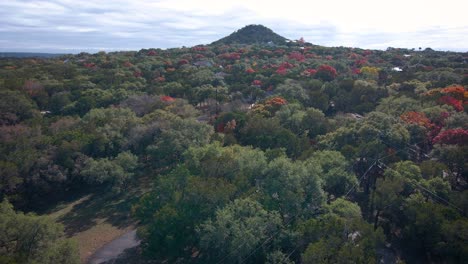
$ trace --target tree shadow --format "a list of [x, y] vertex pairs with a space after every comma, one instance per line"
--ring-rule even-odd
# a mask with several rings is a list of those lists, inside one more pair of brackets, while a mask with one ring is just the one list
[[82, 232], [91, 228], [97, 224], [99, 220], [103, 220], [108, 223], [118, 228], [124, 228], [134, 223], [133, 219], [131, 217], [131, 208], [134, 203], [137, 202], [142, 193], [135, 191], [131, 191], [117, 195], [110, 193], [95, 191], [82, 201], [74, 206], [70, 211], [59, 217], [58, 221], [65, 225], [65, 234], [70, 237], [79, 232]]

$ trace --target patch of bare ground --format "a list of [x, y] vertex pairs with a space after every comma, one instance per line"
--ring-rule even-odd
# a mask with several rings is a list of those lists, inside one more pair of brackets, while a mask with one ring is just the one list
[[141, 178], [137, 185], [118, 195], [102, 192], [97, 192], [83, 196], [73, 201], [56, 206], [48, 215], [64, 225], [66, 236], [74, 239], [78, 242], [81, 262], [86, 263], [91, 255], [105, 245], [124, 234], [136, 228], [136, 223], [131, 217], [131, 206], [151, 187], [151, 181], [147, 178]]

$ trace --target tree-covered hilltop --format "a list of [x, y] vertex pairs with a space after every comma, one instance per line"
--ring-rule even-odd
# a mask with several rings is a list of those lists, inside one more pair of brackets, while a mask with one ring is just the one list
[[270, 29], [262, 25], [248, 25], [236, 31], [231, 34], [212, 43], [211, 45], [232, 44], [263, 44], [272, 43], [281, 45], [286, 43], [287, 39], [277, 34]]
[[[395, 263], [459, 263], [468, 258], [467, 240], [468, 182], [468, 114], [468, 53], [390, 48], [384, 51], [342, 47], [330, 48], [297, 41], [282, 45], [273, 40], [276, 45], [218, 44], [169, 49], [144, 49], [137, 51], [69, 55], [47, 59], [0, 59], [0, 199], [8, 199], [17, 210], [38, 212], [73, 197], [92, 193], [118, 200], [127, 199], [126, 194], [144, 185], [145, 191], [126, 213], [139, 222], [142, 258], [171, 263]], [[0, 212], [0, 234], [10, 234], [11, 219], [21, 218], [29, 225], [44, 218], [15, 212], [5, 201]], [[55, 259], [57, 250], [65, 250], [73, 257], [73, 246], [58, 248], [46, 246], [61, 237], [58, 227], [45, 221], [45, 228], [55, 230], [46, 241], [44, 254], [34, 253], [30, 259]], [[8, 261], [28, 259], [24, 250], [15, 250], [23, 239], [0, 238], [0, 255]], [[91, 222], [75, 229], [91, 228]]]

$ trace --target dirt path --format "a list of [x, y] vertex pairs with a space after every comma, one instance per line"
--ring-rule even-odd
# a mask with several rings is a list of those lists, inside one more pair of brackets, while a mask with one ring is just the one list
[[141, 243], [137, 238], [136, 234], [136, 230], [132, 230], [128, 232], [110, 242], [96, 251], [88, 260], [88, 264], [97, 264], [104, 263], [111, 260], [116, 258], [127, 249], [132, 248], [137, 246]]

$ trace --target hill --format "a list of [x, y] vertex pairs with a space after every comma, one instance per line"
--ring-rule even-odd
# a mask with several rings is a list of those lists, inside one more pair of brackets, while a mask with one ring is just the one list
[[[99, 258], [110, 247], [98, 248], [109, 243], [122, 245], [117, 237], [137, 230], [142, 245], [117, 263], [314, 263], [325, 260], [330, 263], [461, 263], [468, 258], [466, 230], [468, 225], [468, 53], [392, 48], [380, 50], [312, 45], [301, 41], [270, 45], [261, 44], [272, 39], [262, 26], [250, 26], [235, 33], [227, 41], [246, 39], [260, 44], [202, 45], [168, 49], [154, 48], [137, 51], [86, 53], [46, 59], [0, 58], [0, 200], [9, 199], [0, 203], [0, 263], [77, 263], [80, 254], [82, 260]], [[65, 236], [75, 239], [79, 248], [74, 248], [71, 241], [60, 239]], [[48, 214], [48, 219], [28, 213]]]
[[262, 25], [248, 25], [239, 30], [234, 32], [228, 36], [218, 40], [212, 43], [213, 45], [220, 44], [265, 44], [269, 42], [272, 42], [276, 44], [284, 44], [287, 40], [287, 39], [277, 34], [270, 29]]

